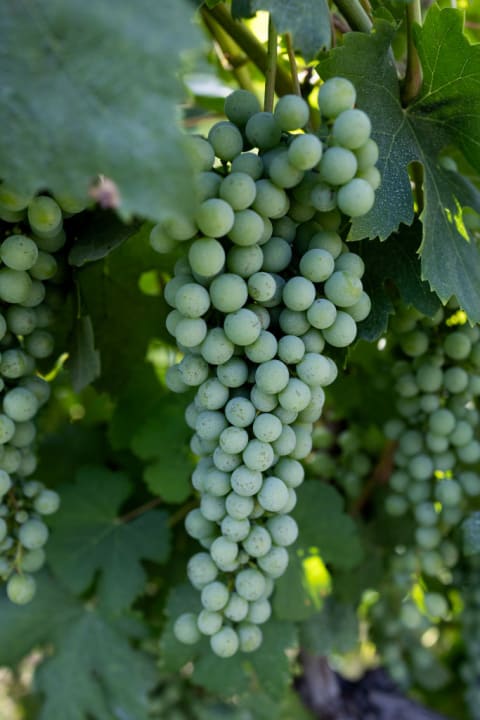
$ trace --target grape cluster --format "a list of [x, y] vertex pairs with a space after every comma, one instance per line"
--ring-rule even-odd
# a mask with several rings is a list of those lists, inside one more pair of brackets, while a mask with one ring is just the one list
[[[2, 236], [0, 247], [0, 530], [0, 578], [7, 581], [7, 594], [12, 603], [27, 604], [34, 596], [36, 583], [32, 574], [41, 568], [45, 560], [44, 546], [48, 537], [48, 529], [42, 517], [55, 513], [59, 505], [59, 495], [32, 478], [36, 469], [35, 441], [36, 433], [35, 416], [51, 395], [49, 384], [36, 373], [36, 362], [51, 356], [54, 344], [53, 336], [47, 329], [52, 322], [53, 313], [47, 292], [48, 282], [54, 279], [57, 272], [57, 261], [53, 255], [65, 245], [62, 207], [52, 198], [45, 195], [32, 198], [21, 194], [3, 183], [0, 187], [0, 213]], [[66, 213], [79, 209], [66, 200]]]
[[463, 609], [461, 617], [463, 640], [465, 645], [466, 657], [460, 668], [460, 672], [466, 687], [465, 697], [472, 719], [476, 720], [480, 719], [480, 579], [480, 559], [477, 555], [467, 558], [464, 566], [459, 573], [459, 583], [462, 593]]
[[459, 553], [452, 553], [452, 542], [444, 542], [453, 529], [463, 520], [471, 502], [480, 492], [480, 476], [477, 469], [480, 458], [480, 443], [476, 435], [479, 420], [478, 401], [480, 394], [480, 328], [466, 326], [464, 314], [450, 304], [445, 310], [441, 308], [433, 319], [423, 318], [413, 311], [399, 312], [393, 324], [399, 358], [394, 367], [397, 417], [387, 422], [384, 432], [398, 444], [394, 456], [394, 470], [389, 481], [391, 491], [386, 500], [386, 511], [392, 515], [399, 516], [411, 511], [418, 526], [415, 532], [415, 543], [422, 570], [434, 576], [455, 564]]
[[338, 232], [343, 215], [358, 217], [371, 209], [378, 180], [376, 144], [370, 139], [370, 122], [366, 114], [355, 108], [355, 90], [349, 81], [335, 77], [320, 88], [319, 101], [327, 132], [323, 139], [307, 132], [291, 132], [305, 127], [309, 118], [309, 105], [296, 95], [280, 98], [273, 113], [261, 112], [256, 97], [245, 90], [236, 91], [225, 100], [226, 121], [214, 124], [207, 138], [189, 138], [197, 166], [200, 203], [195, 222], [176, 217], [152, 228], [151, 246], [159, 252], [169, 251], [179, 242], [186, 248], [165, 288], [165, 300], [173, 308], [167, 318], [167, 330], [174, 336], [184, 358], [167, 372], [167, 385], [177, 393], [196, 387], [195, 401], [186, 409], [186, 422], [194, 431], [190, 448], [200, 459], [191, 479], [201, 504], [186, 516], [186, 531], [206, 549], [190, 558], [187, 571], [191, 583], [201, 592], [202, 612], [178, 617], [174, 629], [178, 640], [194, 644], [202, 634], [209, 636], [213, 652], [222, 657], [258, 649], [262, 639], [261, 624], [269, 620], [274, 580], [285, 572], [288, 562], [287, 547], [296, 541], [298, 528], [290, 513], [296, 505], [296, 490], [305, 476], [300, 461], [311, 452], [313, 423], [320, 417], [325, 399], [324, 388], [335, 380], [338, 371], [328, 348], [344, 348], [356, 340], [357, 324], [369, 314], [370, 301], [362, 286], [363, 260], [347, 249]]

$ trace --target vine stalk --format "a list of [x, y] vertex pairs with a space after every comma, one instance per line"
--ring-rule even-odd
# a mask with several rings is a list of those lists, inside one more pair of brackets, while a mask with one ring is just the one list
[[277, 62], [277, 35], [275, 27], [271, 13], [269, 16], [268, 28], [267, 65], [265, 75], [264, 111], [272, 113], [274, 104], [275, 85]]
[[287, 32], [285, 35], [285, 41], [289, 62], [291, 73], [294, 94], [301, 96], [301, 89], [299, 80], [298, 75], [298, 70], [296, 60], [291, 33]]
[[413, 28], [415, 24], [422, 24], [421, 0], [411, 0], [406, 7], [407, 47], [407, 64], [403, 87], [402, 100], [405, 106], [411, 103], [417, 96], [421, 88], [422, 82], [422, 70], [420, 60], [413, 36]]
[[371, 17], [368, 14], [359, 0], [337, 0], [336, 5], [349, 24], [352, 29], [367, 33], [371, 31], [373, 24]]

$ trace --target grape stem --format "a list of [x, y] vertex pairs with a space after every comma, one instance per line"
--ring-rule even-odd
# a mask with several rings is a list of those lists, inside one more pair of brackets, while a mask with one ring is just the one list
[[413, 33], [414, 24], [422, 25], [422, 16], [420, 0], [411, 0], [406, 7], [407, 47], [407, 64], [402, 93], [402, 101], [405, 106], [411, 103], [417, 96], [421, 88], [422, 82], [422, 69], [418, 53], [414, 42]]
[[352, 29], [367, 33], [371, 31], [373, 24], [371, 19], [362, 5], [358, 0], [337, 0], [336, 5]]
[[[245, 25], [238, 21], [234, 20], [226, 6], [221, 3], [212, 8], [202, 7], [202, 17], [208, 16], [213, 18], [265, 76], [268, 63], [268, 57], [267, 53], [262, 45], [255, 36]], [[288, 72], [282, 67], [277, 65], [276, 72], [275, 89], [278, 96], [292, 93], [292, 82]]]
[[293, 87], [294, 93], [301, 97], [301, 89], [298, 76], [298, 70], [296, 60], [291, 33], [287, 32], [285, 35], [285, 41], [287, 53], [289, 61], [290, 68]]
[[248, 57], [237, 45], [228, 34], [210, 14], [202, 7], [200, 11], [205, 25], [213, 38], [216, 48], [219, 61], [223, 68], [231, 71], [241, 88], [254, 92], [254, 87], [247, 67], [244, 67], [248, 61]]
[[384, 447], [380, 458], [362, 492], [353, 505], [350, 512], [353, 517], [357, 517], [361, 512], [367, 503], [377, 486], [387, 484], [392, 473], [394, 464], [393, 457], [398, 444], [394, 441], [388, 441]]
[[273, 112], [275, 88], [275, 84], [277, 61], [277, 34], [271, 13], [268, 22], [267, 66], [265, 74], [265, 83], [264, 110], [267, 112]]

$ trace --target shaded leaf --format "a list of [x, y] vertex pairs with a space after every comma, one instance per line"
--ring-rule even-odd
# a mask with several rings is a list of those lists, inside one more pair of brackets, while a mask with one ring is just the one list
[[167, 213], [193, 212], [194, 193], [177, 121], [177, 103], [183, 96], [177, 73], [182, 52], [199, 46], [200, 38], [191, 20], [191, 7], [185, 0], [164, 4], [143, 0], [134, 3], [118, 0], [113, 11], [109, 0], [86, 3], [80, 0], [31, 2], [8, 0], [0, 6], [0, 18], [2, 57], [0, 83], [2, 88], [0, 154], [3, 179], [24, 191], [33, 193], [43, 189], [85, 200], [89, 186], [99, 173], [111, 178], [119, 189], [122, 213], [160, 219]]
[[379, 145], [380, 157], [378, 165], [382, 178], [373, 209], [366, 215], [353, 221], [349, 240], [379, 237], [382, 241], [399, 229], [401, 223], [410, 225], [415, 217], [408, 168], [413, 161], [421, 161], [424, 171], [424, 195], [422, 255], [422, 275], [444, 302], [454, 294], [472, 321], [480, 321], [480, 252], [463, 227], [460, 209], [464, 204], [480, 210], [480, 194], [458, 181], [456, 175], [440, 167], [439, 154], [447, 145], [457, 145], [465, 152], [474, 167], [480, 169], [480, 154], [478, 150], [480, 130], [480, 47], [469, 45], [462, 33], [463, 14], [453, 9], [440, 10], [435, 4], [428, 11], [423, 28], [416, 33], [418, 50], [424, 66], [424, 83], [419, 99], [406, 110], [402, 107], [396, 69], [389, 49], [395, 28], [384, 20], [378, 20], [373, 34], [348, 33], [342, 47], [334, 50], [319, 66], [323, 78], [339, 75], [349, 78], [357, 87], [358, 105], [371, 116], [373, 130], [372, 135]]
[[480, 512], [475, 512], [466, 518], [462, 525], [463, 537], [463, 551], [466, 556], [476, 555], [480, 553]]
[[307, 61], [312, 60], [322, 48], [330, 48], [331, 30], [329, 8], [326, 0], [281, 0], [251, 0], [250, 6], [256, 10], [265, 10], [271, 13], [278, 33], [283, 34], [287, 32], [291, 32], [295, 49], [300, 51]]
[[129, 522], [123, 522], [118, 517], [118, 509], [130, 494], [131, 486], [126, 477], [119, 473], [114, 473], [100, 467], [85, 467], [77, 473], [76, 482], [61, 489], [62, 511], [52, 518], [51, 525], [53, 530], [49, 548], [49, 560], [54, 571], [73, 593], [80, 593], [87, 589], [99, 572], [98, 595], [101, 605], [116, 613], [127, 608], [142, 591], [146, 581], [146, 574], [140, 561], [146, 558], [160, 563], [167, 559], [169, 550], [169, 533], [166, 513], [162, 511], [148, 511]]
[[92, 323], [90, 316], [83, 316], [76, 319], [73, 332], [67, 366], [70, 370], [73, 390], [79, 392], [99, 377], [101, 372], [100, 354], [95, 348], [95, 341]]
[[87, 263], [102, 259], [127, 239], [139, 231], [141, 225], [138, 221], [127, 224], [120, 221], [114, 214], [103, 211], [97, 211], [84, 214], [80, 228], [76, 232], [75, 241], [70, 250], [68, 258], [70, 264], [79, 267]]

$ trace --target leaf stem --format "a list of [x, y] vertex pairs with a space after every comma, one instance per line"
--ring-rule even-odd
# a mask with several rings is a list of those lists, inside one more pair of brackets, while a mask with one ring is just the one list
[[293, 88], [295, 94], [301, 96], [301, 89], [299, 80], [298, 75], [298, 70], [296, 60], [291, 33], [287, 32], [285, 35], [285, 41], [290, 68]]
[[228, 34], [208, 12], [207, 13], [204, 7], [200, 10], [204, 23], [211, 35], [217, 47], [217, 55], [222, 66], [232, 72], [241, 88], [254, 92], [254, 87], [248, 69], [245, 65], [248, 60], [247, 56], [232, 39]]
[[[202, 7], [202, 16], [207, 15], [213, 17], [215, 21], [219, 24], [263, 74], [266, 74], [268, 62], [268, 56], [263, 46], [249, 29], [242, 23], [233, 19], [228, 9], [224, 4], [220, 3], [212, 8]], [[293, 92], [291, 79], [288, 72], [281, 66], [277, 66], [276, 73], [275, 89], [278, 96], [285, 95]]]
[[393, 441], [388, 441], [384, 447], [380, 458], [362, 492], [353, 505], [350, 512], [353, 517], [358, 516], [366, 505], [370, 497], [378, 486], [387, 484], [393, 471], [393, 457], [398, 444]]
[[336, 0], [336, 5], [349, 24], [352, 29], [367, 33], [371, 31], [373, 24], [371, 19], [359, 0]]
[[421, 89], [422, 81], [422, 70], [418, 53], [414, 42], [413, 33], [414, 24], [422, 25], [422, 21], [421, 0], [411, 0], [406, 7], [407, 47], [407, 64], [402, 93], [403, 106], [410, 104], [416, 97]]
[[267, 65], [265, 75], [265, 85], [264, 108], [265, 112], [273, 112], [275, 88], [275, 84], [277, 61], [277, 34], [271, 13], [269, 16], [268, 28]]
[[118, 522], [123, 523], [127, 523], [139, 516], [152, 509], [156, 507], [162, 503], [162, 499], [160, 497], [156, 497], [127, 513], [119, 518]]

